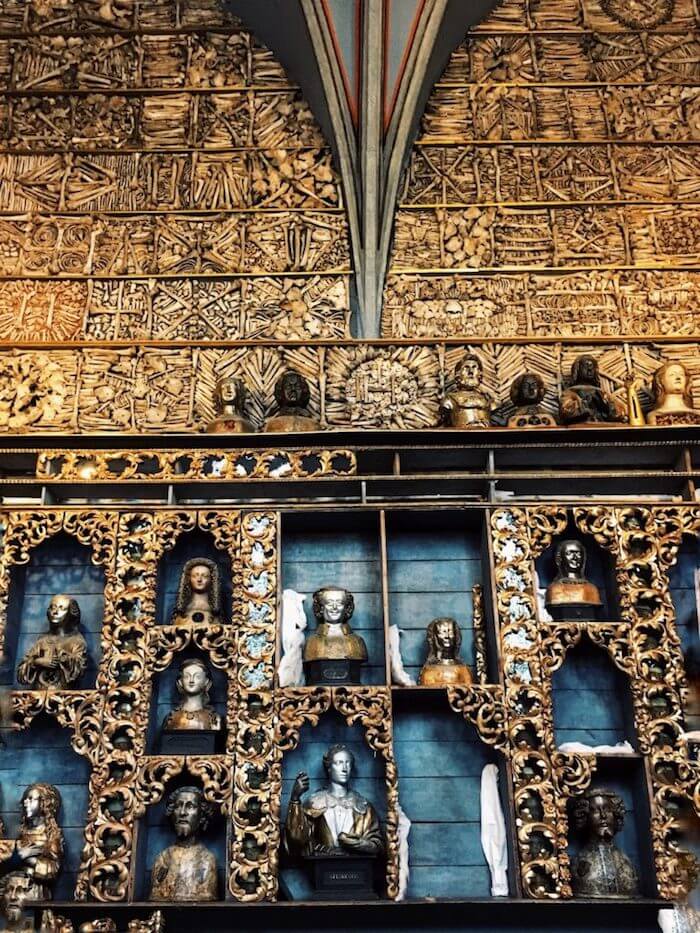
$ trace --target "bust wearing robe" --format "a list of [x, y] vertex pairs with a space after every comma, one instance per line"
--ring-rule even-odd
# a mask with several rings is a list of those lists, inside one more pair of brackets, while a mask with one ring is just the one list
[[285, 826], [285, 846], [290, 853], [304, 856], [323, 855], [348, 856], [353, 855], [378, 856], [384, 851], [384, 842], [377, 814], [372, 804], [349, 786], [355, 758], [345, 745], [337, 744], [330, 747], [322, 758], [328, 781], [327, 786], [312, 793], [304, 802], [301, 797], [309, 790], [309, 776], [303, 772], [298, 775], [293, 786]]
[[39, 782], [30, 785], [26, 788], [21, 798], [22, 818], [16, 846], [17, 853], [23, 864], [23, 870], [32, 885], [27, 896], [29, 900], [45, 900], [51, 898], [51, 886], [59, 874], [62, 864], [64, 844], [63, 835], [57, 821], [61, 800], [58, 790], [51, 784]]
[[593, 356], [585, 354], [576, 358], [571, 369], [571, 385], [562, 392], [560, 399], [560, 414], [561, 422], [566, 425], [612, 423], [625, 420], [624, 408], [615, 401], [613, 397], [600, 386], [599, 370], [597, 361]]
[[46, 615], [49, 626], [49, 633], [38, 637], [26, 653], [17, 670], [17, 679], [19, 683], [32, 688], [65, 689], [75, 684], [83, 674], [87, 665], [87, 645], [83, 636], [77, 629], [81, 616], [79, 605], [75, 599], [63, 594], [58, 594], [51, 598]]
[[550, 426], [556, 426], [555, 418], [542, 409], [541, 405], [545, 392], [544, 382], [538, 374], [531, 372], [525, 372], [518, 376], [511, 385], [510, 396], [512, 402], [515, 407], [515, 411], [508, 420], [507, 427], [512, 428], [526, 428]]
[[368, 657], [366, 645], [362, 637], [353, 633], [348, 623], [354, 611], [354, 600], [352, 594], [344, 588], [327, 586], [320, 589], [313, 594], [313, 612], [317, 622], [316, 631], [307, 637], [304, 647], [303, 656], [305, 662], [317, 660], [339, 659], [366, 662]]
[[209, 693], [212, 686], [212, 680], [209, 670], [203, 661], [196, 658], [182, 661], [176, 684], [177, 689], [182, 699], [179, 705], [166, 716], [162, 730], [171, 732], [178, 731], [221, 730], [221, 718], [209, 703]]
[[176, 842], [161, 852], [157, 857], [152, 868], [150, 899], [158, 901], [212, 901], [217, 899], [217, 869], [215, 857], [198, 839], [199, 833], [205, 831], [212, 814], [212, 806], [204, 797], [200, 787], [186, 786], [175, 789], [168, 797], [166, 811], [177, 837]]
[[473, 682], [471, 671], [459, 656], [462, 638], [461, 632], [455, 618], [444, 617], [435, 619], [428, 624], [426, 638], [428, 645], [428, 656], [419, 676], [419, 685], [428, 686], [469, 685]]
[[185, 564], [181, 576], [175, 606], [172, 612], [172, 624], [199, 624], [203, 623], [220, 622], [221, 600], [218, 564], [208, 558], [193, 558]]

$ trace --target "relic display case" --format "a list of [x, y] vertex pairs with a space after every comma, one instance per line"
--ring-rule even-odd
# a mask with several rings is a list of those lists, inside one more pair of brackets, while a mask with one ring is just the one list
[[299, 87], [224, 0], [0, 0], [0, 898], [9, 930], [33, 924], [48, 933], [327, 929], [653, 931], [660, 906], [683, 902], [695, 880], [687, 813], [700, 811], [697, 704], [688, 688], [699, 648], [700, 562], [697, 155], [700, 7], [695, 0], [626, 4], [612, 0], [505, 0], [459, 42], [432, 92], [402, 173], [387, 264], [371, 287], [383, 303], [381, 324], [365, 339], [357, 213], [336, 139], [326, 140]]

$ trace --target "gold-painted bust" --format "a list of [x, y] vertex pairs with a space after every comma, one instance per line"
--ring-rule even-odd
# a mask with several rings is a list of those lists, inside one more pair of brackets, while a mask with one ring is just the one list
[[428, 656], [419, 676], [419, 685], [426, 686], [472, 685], [473, 680], [471, 670], [459, 656], [462, 639], [461, 631], [455, 619], [447, 616], [431, 620], [426, 631], [426, 639], [428, 646]]
[[64, 689], [74, 686], [86, 670], [87, 662], [87, 643], [78, 629], [81, 617], [80, 607], [76, 600], [65, 594], [58, 594], [51, 597], [46, 615], [49, 626], [49, 633], [40, 636], [28, 650], [17, 669], [17, 679], [20, 684], [33, 688]]
[[354, 612], [354, 597], [348, 590], [340, 587], [326, 586], [313, 593], [313, 612], [317, 622], [317, 630], [307, 637], [304, 645], [303, 658], [308, 683], [359, 683], [359, 667], [368, 660], [367, 648], [363, 638], [353, 632], [348, 623]]
[[62, 867], [64, 850], [64, 837], [58, 822], [58, 815], [61, 805], [61, 796], [56, 787], [48, 783], [38, 782], [28, 786], [22, 795], [21, 804], [23, 813], [16, 845], [16, 852], [23, 865], [23, 871], [30, 880], [31, 886], [27, 897], [31, 900], [46, 900], [52, 898], [52, 887]]
[[31, 894], [33, 885], [31, 879], [25, 872], [16, 870], [4, 875], [0, 880], [0, 910], [5, 921], [4, 929], [10, 933], [35, 933], [36, 928], [32, 919], [25, 915], [25, 905]]
[[492, 398], [483, 388], [483, 367], [478, 357], [473, 354], [466, 354], [455, 370], [456, 388], [442, 399], [440, 407], [441, 420], [446, 426], [465, 429], [488, 427], [490, 423], [492, 404]]
[[655, 400], [655, 407], [648, 413], [647, 420], [649, 424], [658, 425], [700, 424], [700, 411], [694, 409], [689, 389], [689, 379], [687, 371], [682, 363], [673, 361], [661, 366], [655, 373], [653, 379], [653, 388]]
[[294, 370], [288, 370], [277, 380], [274, 390], [275, 399], [279, 410], [267, 419], [265, 426], [265, 432], [295, 432], [316, 431], [321, 429], [319, 421], [313, 416], [308, 408], [310, 397], [310, 390], [307, 380], [298, 372]]
[[213, 805], [205, 799], [201, 789], [192, 785], [176, 788], [169, 796], [166, 805], [166, 811], [177, 837], [175, 843], [164, 850], [157, 856], [152, 869], [150, 899], [161, 901], [215, 901], [218, 891], [216, 858], [199, 840], [199, 834], [205, 830], [213, 814]]
[[583, 621], [596, 619], [602, 603], [598, 588], [585, 577], [586, 552], [582, 543], [577, 540], [564, 540], [559, 543], [555, 553], [555, 561], [559, 574], [547, 588], [545, 598], [545, 606], [552, 618], [558, 621]]
[[176, 682], [176, 687], [182, 699], [179, 705], [166, 716], [163, 725], [163, 730], [169, 732], [210, 730], [208, 731], [220, 731], [222, 727], [221, 717], [210, 704], [209, 695], [212, 685], [212, 679], [207, 665], [198, 658], [190, 658], [181, 662], [179, 675]]
[[206, 429], [208, 433], [254, 433], [253, 425], [244, 414], [244, 409], [247, 397], [247, 389], [242, 380], [234, 377], [221, 376], [217, 381], [214, 398], [216, 405], [217, 415], [213, 421], [208, 424]]
[[550, 426], [556, 426], [556, 420], [540, 407], [545, 393], [545, 386], [541, 377], [536, 373], [527, 371], [516, 377], [511, 386], [510, 397], [516, 411], [508, 418], [507, 428], [528, 428]]
[[181, 575], [175, 604], [171, 619], [172, 624], [190, 624], [217, 623], [221, 621], [221, 596], [218, 564], [207, 558], [195, 558], [186, 562]]

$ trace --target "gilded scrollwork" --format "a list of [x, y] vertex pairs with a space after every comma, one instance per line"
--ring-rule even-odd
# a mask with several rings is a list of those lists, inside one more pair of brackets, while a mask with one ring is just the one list
[[447, 687], [447, 695], [452, 709], [462, 715], [466, 721], [472, 723], [483, 741], [504, 752], [508, 747], [505, 704], [503, 698], [503, 688], [499, 685], [476, 684], [468, 687]]

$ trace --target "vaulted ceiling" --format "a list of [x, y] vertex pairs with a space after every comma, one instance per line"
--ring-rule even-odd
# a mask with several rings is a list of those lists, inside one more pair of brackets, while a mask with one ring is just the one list
[[377, 337], [380, 332], [381, 298], [390, 245], [392, 221], [401, 171], [432, 86], [444, 68], [450, 54], [463, 38], [466, 31], [497, 5], [497, 0], [352, 0], [227, 0], [229, 6], [279, 58], [292, 79], [298, 82], [332, 146], [343, 182], [351, 233], [357, 287], [356, 306], [356, 334], [362, 337]]

